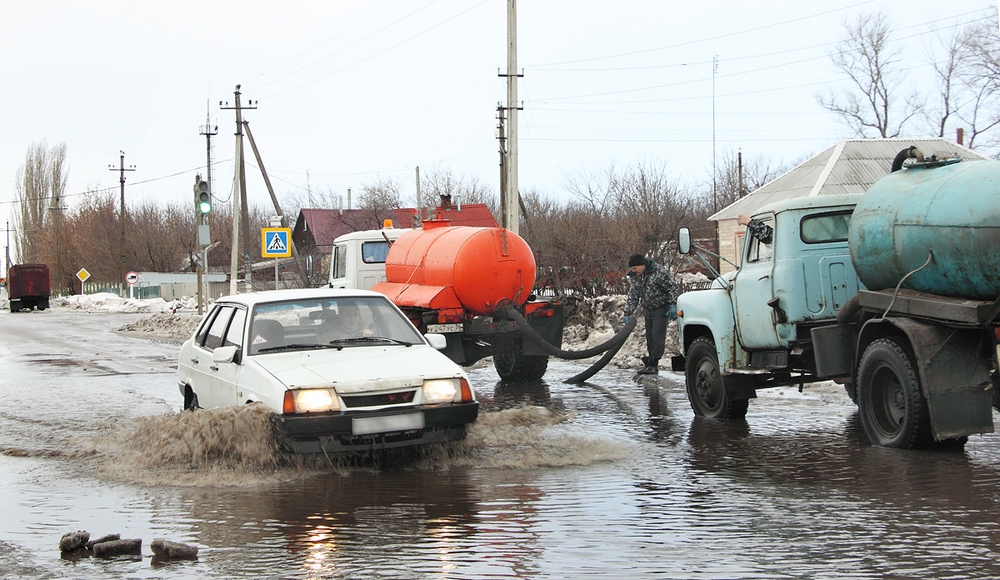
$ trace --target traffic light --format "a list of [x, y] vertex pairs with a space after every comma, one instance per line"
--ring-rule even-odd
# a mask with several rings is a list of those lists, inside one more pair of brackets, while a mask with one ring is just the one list
[[207, 182], [203, 180], [199, 180], [195, 186], [197, 209], [198, 213], [203, 216], [208, 215], [211, 211], [211, 195], [209, 191], [209, 187]]

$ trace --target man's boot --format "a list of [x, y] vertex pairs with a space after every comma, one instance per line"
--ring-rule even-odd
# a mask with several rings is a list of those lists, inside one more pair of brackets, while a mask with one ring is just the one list
[[638, 374], [645, 375], [658, 375], [658, 363], [659, 359], [648, 359], [648, 364], [643, 369], [638, 372]]
[[649, 366], [649, 357], [647, 356], [642, 356], [640, 358], [644, 368]]

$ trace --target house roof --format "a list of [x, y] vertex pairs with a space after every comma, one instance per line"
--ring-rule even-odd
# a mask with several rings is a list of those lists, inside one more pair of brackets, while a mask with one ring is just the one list
[[736, 219], [740, 214], [751, 215], [762, 207], [776, 202], [808, 196], [864, 193], [872, 185], [890, 172], [892, 162], [899, 151], [915, 144], [927, 157], [935, 154], [939, 159], [958, 157], [967, 160], [980, 160], [986, 157], [966, 147], [942, 138], [894, 139], [853, 139], [840, 141], [832, 147], [809, 159], [739, 200], [710, 216], [709, 220]]
[[[310, 236], [318, 251], [323, 254], [330, 253], [334, 240], [341, 235], [357, 231], [382, 228], [383, 223], [371, 210], [357, 209], [342, 210], [319, 208], [301, 209], [294, 228], [294, 235], [298, 240], [303, 234]], [[424, 209], [429, 218], [450, 219], [453, 225], [484, 227], [497, 227], [498, 223], [485, 204], [463, 204], [459, 207], [445, 204], [431, 210]], [[396, 228], [412, 227], [417, 211], [413, 208], [397, 208], [389, 212]]]

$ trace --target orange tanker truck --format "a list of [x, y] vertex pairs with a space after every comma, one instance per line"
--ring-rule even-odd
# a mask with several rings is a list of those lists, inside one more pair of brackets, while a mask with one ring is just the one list
[[[385, 243], [389, 251], [384, 255], [385, 279], [370, 288], [383, 293], [402, 309], [421, 332], [443, 334], [448, 344], [443, 352], [458, 364], [469, 365], [491, 355], [498, 374], [504, 380], [525, 380], [541, 378], [547, 367], [549, 355], [536, 344], [539, 337], [554, 348], [560, 348], [564, 321], [562, 304], [536, 300], [532, 292], [537, 268], [531, 249], [522, 238], [504, 227], [451, 226], [449, 220], [424, 220], [422, 229], [385, 231], [376, 229], [366, 236], [357, 231], [334, 241], [334, 255], [347, 257], [367, 246], [364, 262], [371, 267], [372, 244]], [[351, 287], [350, 281], [335, 276], [338, 266], [333, 263], [330, 284], [335, 287]], [[536, 334], [534, 341], [525, 332]]]

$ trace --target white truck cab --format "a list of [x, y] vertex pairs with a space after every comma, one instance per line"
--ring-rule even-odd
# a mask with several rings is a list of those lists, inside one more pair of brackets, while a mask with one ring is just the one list
[[390, 244], [410, 229], [385, 227], [377, 230], [367, 230], [348, 233], [335, 239], [332, 251], [329, 284], [330, 288], [342, 288], [368, 290], [377, 283], [386, 281], [385, 263]]

